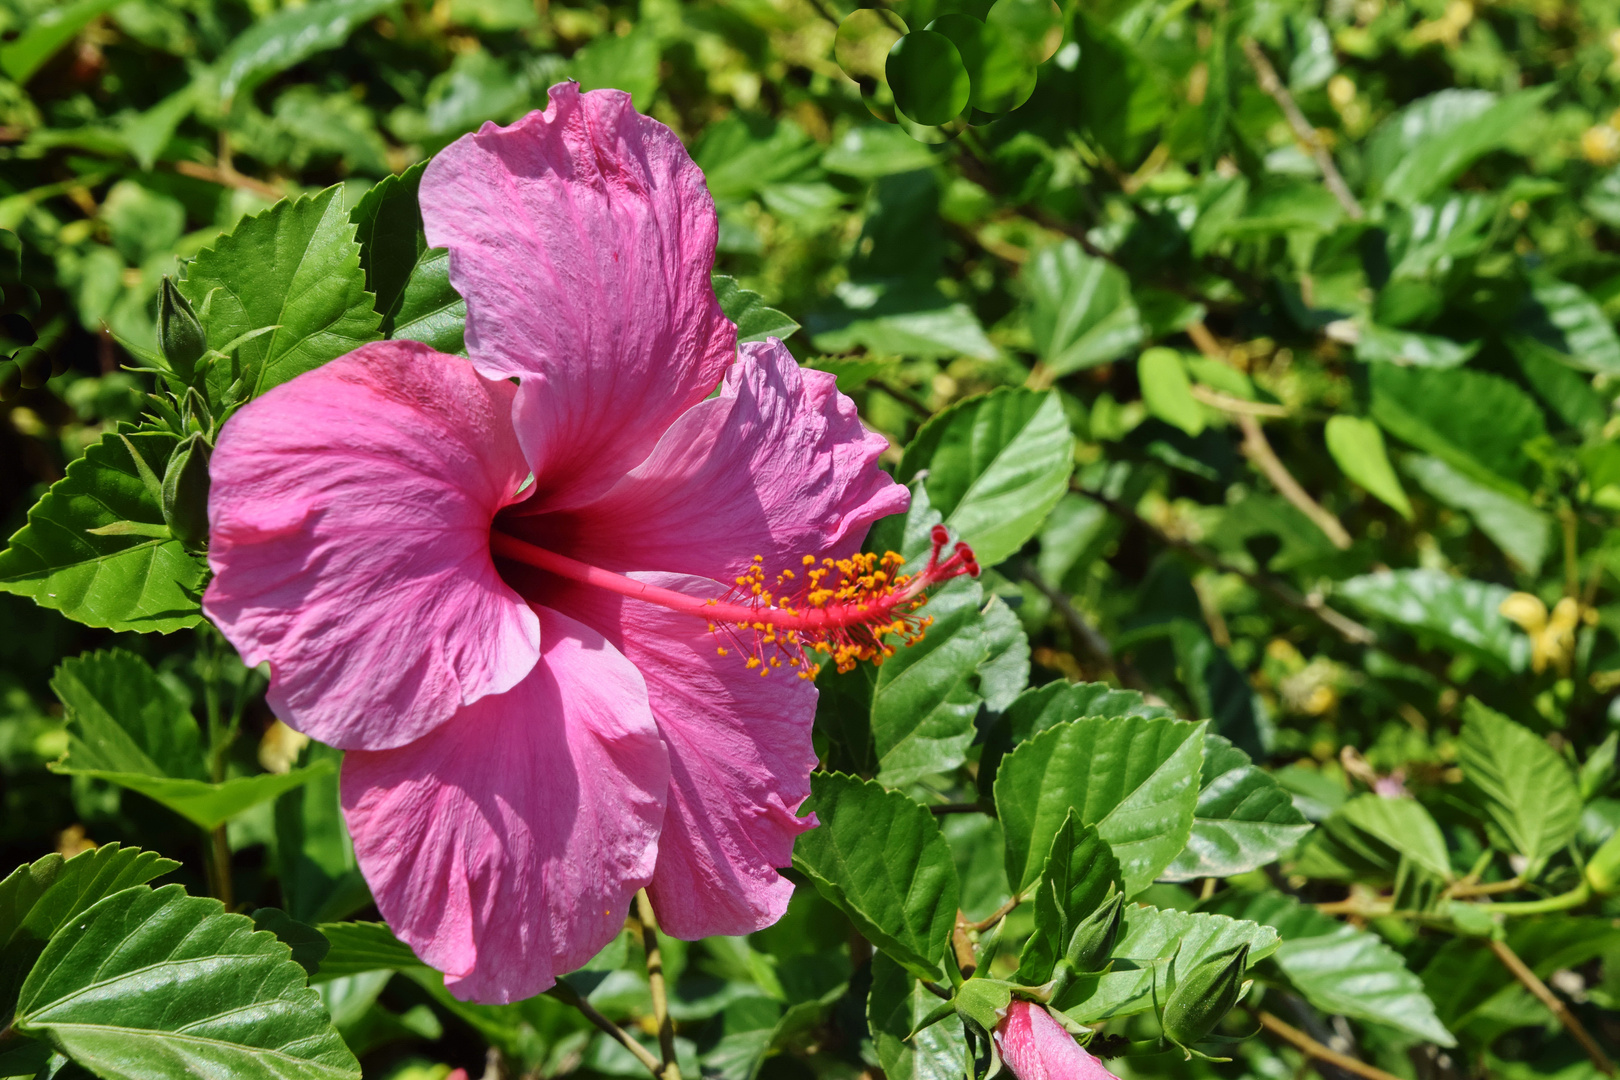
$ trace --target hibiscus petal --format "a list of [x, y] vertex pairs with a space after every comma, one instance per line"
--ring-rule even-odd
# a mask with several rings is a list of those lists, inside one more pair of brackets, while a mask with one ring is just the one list
[[533, 996], [594, 956], [622, 927], [633, 894], [651, 879], [670, 772], [668, 758], [648, 709], [646, 686], [634, 666], [596, 632], [559, 613], [541, 608], [545, 652], [531, 675], [509, 693], [480, 699], [419, 742], [393, 750], [347, 754], [343, 770], [341, 797], [361, 868], [389, 925], [424, 961], [447, 974], [446, 986], [460, 999], [503, 1004]]
[[[747, 668], [737, 649], [718, 655], [719, 640], [700, 619], [595, 589], [567, 586], [546, 600], [600, 630], [623, 650], [644, 676], [654, 718], [670, 752], [671, 783], [656, 869], [649, 891], [664, 931], [681, 939], [749, 933], [775, 923], [786, 910], [793, 886], [776, 869], [790, 865], [794, 837], [815, 824], [813, 816], [800, 819], [794, 811], [809, 794], [809, 775], [817, 760], [810, 740], [818, 691], [785, 665], [765, 677]], [[724, 591], [716, 582], [679, 575], [642, 573], [633, 578], [707, 599]]]
[[450, 250], [450, 280], [468, 303], [467, 342], [472, 361], [487, 375], [522, 378], [517, 423], [536, 476], [536, 490], [553, 508], [573, 504], [598, 493], [643, 458], [677, 415], [710, 392], [735, 356], [736, 330], [719, 308], [709, 278], [719, 226], [702, 174], [672, 131], [633, 110], [628, 94], [608, 89], [581, 94], [576, 83], [553, 86], [548, 107], [504, 129], [488, 124], [436, 155], [422, 179], [421, 200], [428, 242]]
[[384, 749], [417, 740], [468, 702], [513, 688], [539, 659], [539, 619], [496, 573], [489, 549], [489, 528], [495, 512], [512, 500], [528, 471], [509, 423], [514, 387], [480, 377], [468, 363], [410, 342], [378, 342], [281, 385], [248, 405], [226, 424], [211, 459], [209, 563], [215, 572], [203, 608], [250, 664], [271, 663], [270, 704], [278, 716], [305, 733], [343, 748]]
[[1086, 1050], [1043, 1008], [1023, 1000], [1014, 1000], [994, 1034], [997, 1047], [1004, 1061], [1017, 1080], [1118, 1080], [1101, 1061]]
[[[800, 368], [783, 345], [774, 340], [743, 346], [741, 359], [728, 372], [719, 396], [694, 406], [678, 419], [650, 455], [598, 502], [567, 513], [568, 546], [617, 569], [658, 570], [730, 580], [760, 554], [768, 571], [797, 566], [803, 555], [845, 555], [858, 548], [873, 520], [906, 509], [910, 493], [874, 465], [888, 441], [861, 426], [854, 403], [837, 391], [834, 375]], [[539, 528], [558, 528], [557, 522], [535, 518]]]

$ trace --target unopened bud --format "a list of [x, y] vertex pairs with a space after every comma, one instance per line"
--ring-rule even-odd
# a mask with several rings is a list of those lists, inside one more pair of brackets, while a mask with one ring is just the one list
[[206, 350], [206, 338], [201, 325], [190, 304], [169, 277], [164, 277], [160, 293], [158, 313], [160, 350], [176, 376], [189, 383], [195, 373], [195, 366]]
[[1163, 1030], [1166, 1037], [1179, 1046], [1187, 1047], [1204, 1039], [1237, 1002], [1241, 994], [1250, 944], [1244, 943], [1235, 950], [1208, 958], [1183, 979], [1170, 996], [1163, 1013]]
[[1616, 832], [1602, 845], [1594, 853], [1586, 866], [1585, 873], [1586, 879], [1592, 889], [1600, 896], [1609, 896], [1620, 890], [1620, 832]]
[[168, 462], [162, 485], [162, 509], [165, 522], [173, 536], [189, 549], [204, 547], [208, 534], [207, 504], [209, 489], [209, 466], [211, 446], [200, 434], [193, 433], [182, 440]]
[[1089, 973], [1101, 970], [1114, 946], [1121, 928], [1124, 894], [1117, 892], [1100, 907], [1076, 927], [1065, 950], [1064, 959], [1079, 973]]
[[21, 372], [21, 387], [31, 389], [43, 387], [52, 375], [52, 365], [49, 355], [39, 348], [31, 346], [19, 350], [13, 354], [11, 361]]

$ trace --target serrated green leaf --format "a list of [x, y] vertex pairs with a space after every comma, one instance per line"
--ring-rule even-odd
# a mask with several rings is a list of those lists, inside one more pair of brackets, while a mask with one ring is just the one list
[[16, 1027], [47, 1042], [107, 1080], [161, 1080], [179, 1074], [228, 1076], [238, 1080], [358, 1080], [360, 1066], [329, 1022], [327, 1012], [286, 945], [270, 934], [256, 931], [248, 917], [226, 913], [218, 900], [187, 897], [178, 884], [154, 890], [140, 886], [107, 896], [55, 935], [25, 979], [18, 1000]]
[[987, 737], [980, 759], [980, 791], [988, 797], [1002, 758], [1015, 746], [1060, 723], [1085, 717], [1115, 718], [1129, 716], [1174, 718], [1174, 712], [1165, 706], [1147, 704], [1138, 691], [1117, 689], [1102, 683], [1072, 683], [1058, 681], [1023, 690], [1007, 708]]
[[15, 870], [0, 881], [0, 1030], [10, 1024], [19, 989], [24, 977], [53, 935], [71, 920], [108, 895], [142, 884], [178, 868], [180, 864], [151, 852], [110, 843], [67, 859], [54, 853]]
[[1411, 859], [1416, 864], [1443, 878], [1450, 879], [1452, 872], [1444, 838], [1431, 814], [1414, 799], [1403, 797], [1386, 797], [1369, 793], [1349, 799], [1334, 816]]
[[283, 774], [259, 774], [212, 783], [205, 777], [199, 725], [183, 704], [169, 691], [146, 661], [126, 651], [109, 650], [63, 661], [51, 683], [67, 711], [70, 739], [67, 757], [50, 767], [58, 773], [99, 777], [148, 796], [208, 830], [245, 810], [326, 773], [335, 772], [335, 763], [328, 761]]
[[1409, 569], [1371, 573], [1340, 582], [1335, 591], [1366, 614], [1387, 619], [1421, 637], [1430, 637], [1451, 648], [1465, 650], [1501, 671], [1523, 671], [1529, 659], [1529, 640], [1500, 613], [1500, 605], [1511, 591], [1500, 585], [1453, 577], [1439, 570]]
[[1197, 798], [1205, 725], [1165, 719], [1091, 717], [1058, 725], [1017, 747], [1002, 760], [994, 785], [996, 805], [1005, 830], [1008, 880], [1021, 893], [1036, 880], [1053, 837], [1071, 809], [1078, 811], [1081, 823], [1094, 826], [1120, 863], [1127, 898], [1143, 890], [1170, 864], [1188, 842]]
[[1470, 697], [1464, 704], [1464, 724], [1458, 746], [1458, 759], [1466, 779], [1483, 797], [1486, 811], [1513, 844], [1516, 851], [1529, 861], [1531, 875], [1549, 858], [1573, 839], [1581, 821], [1582, 801], [1569, 765], [1542, 738]]
[[[244, 221], [187, 265], [181, 291], [199, 312], [212, 291], [206, 328], [210, 348], [222, 349], [240, 336], [267, 327], [277, 327], [242, 344], [238, 350], [241, 372], [253, 375], [250, 387], [257, 394], [378, 338], [381, 319], [367, 290], [354, 226], [343, 208], [337, 186], [314, 195], [283, 201]], [[231, 365], [222, 361], [209, 370], [209, 387], [217, 401], [232, 381]], [[309, 8], [288, 11], [299, 15]]]
[[963, 1074], [965, 1040], [961, 1018], [953, 1014], [926, 1028], [908, 1041], [907, 1037], [942, 1001], [923, 987], [912, 974], [882, 953], [872, 957], [872, 984], [866, 1003], [866, 1016], [884, 1075], [892, 1080], [960, 1080]]
[[984, 699], [986, 707], [994, 713], [1006, 710], [1029, 683], [1031, 653], [1028, 638], [1017, 616], [1000, 596], [993, 595], [981, 611], [980, 625], [989, 651], [987, 657], [978, 666], [979, 693]]
[[1267, 865], [1292, 850], [1313, 827], [1295, 807], [1292, 797], [1268, 774], [1254, 765], [1248, 755], [1220, 735], [1210, 734], [1205, 737], [1200, 789], [1188, 844], [1162, 875], [1167, 880], [1184, 881], [1202, 877], [1228, 877]]
[[1345, 475], [1409, 520], [1413, 517], [1411, 505], [1389, 461], [1380, 429], [1372, 421], [1349, 415], [1335, 415], [1328, 420], [1324, 433], [1328, 450]]
[[1317, 1008], [1326, 1013], [1384, 1024], [1443, 1046], [1455, 1046], [1454, 1036], [1442, 1025], [1420, 979], [1408, 969], [1401, 956], [1375, 934], [1343, 924], [1291, 898], [1273, 893], [1264, 894], [1233, 891], [1220, 895], [1205, 910], [1272, 926], [1283, 939], [1272, 959], [1290, 983]]
[[328, 941], [330, 948], [322, 959], [319, 974], [321, 981], [377, 970], [408, 970], [425, 966], [409, 947], [397, 939], [387, 925], [379, 922], [343, 922], [339, 923], [323, 923], [316, 927]]
[[718, 301], [726, 317], [738, 326], [738, 343], [763, 342], [768, 336], [785, 340], [798, 330], [800, 324], [781, 312], [766, 305], [761, 295], [741, 287], [734, 278], [720, 274], [712, 274], [712, 281]]
[[259, 907], [252, 912], [252, 918], [255, 928], [273, 934], [289, 947], [294, 961], [312, 975], [318, 971], [322, 958], [328, 953], [330, 946], [328, 940], [314, 927], [294, 919], [281, 909], [272, 907]]
[[1073, 437], [1056, 394], [1017, 389], [1004, 389], [960, 402], [929, 420], [907, 447], [896, 475], [904, 483], [928, 469], [924, 483], [931, 502], [944, 516], [946, 527], [972, 546], [981, 565], [993, 566], [1018, 550], [1038, 530], [1043, 519], [1065, 491], [1073, 465]]
[[1120, 867], [1107, 843], [1101, 839], [1094, 827], [1077, 822], [1072, 811], [1054, 835], [1035, 888], [1035, 928], [1020, 953], [1017, 981], [1029, 985], [1039, 985], [1051, 978], [1056, 961], [1063, 957], [1074, 929], [1103, 903], [1111, 890], [1124, 888]]
[[68, 468], [65, 474], [29, 512], [27, 525], [11, 537], [9, 548], [0, 553], [0, 590], [30, 597], [37, 603], [85, 624], [106, 629], [167, 633], [199, 623], [199, 595], [206, 568], [176, 540], [134, 535], [89, 535], [89, 531], [127, 521], [163, 528], [162, 508], [144, 482], [124, 440], [131, 445], [155, 474], [161, 475], [178, 441], [172, 434], [153, 432], [106, 435]]
[[386, 177], [370, 189], [350, 211], [349, 218], [356, 228], [355, 238], [360, 248], [360, 264], [365, 274], [366, 288], [374, 295], [376, 312], [381, 316], [381, 332], [388, 337], [403, 297], [407, 283], [419, 261], [427, 250], [418, 198], [420, 180], [426, 165], [423, 161], [401, 173]]
[[1131, 298], [1130, 282], [1124, 271], [1102, 259], [1086, 255], [1075, 240], [1067, 240], [1038, 252], [1021, 275], [1030, 296], [1029, 326], [1037, 354], [1054, 375], [1061, 376], [1121, 358], [1141, 344], [1144, 334], [1141, 318]]
[[950, 848], [928, 810], [899, 792], [887, 791], [875, 783], [839, 774], [821, 773], [812, 775], [812, 793], [799, 813], [817, 812], [821, 826], [799, 835], [794, 847], [793, 866], [812, 879], [823, 896], [847, 915], [870, 941], [918, 977], [937, 979], [958, 908], [959, 885]]
[[934, 620], [921, 642], [899, 650], [877, 669], [871, 702], [870, 727], [879, 764], [878, 779], [888, 787], [901, 787], [929, 774], [947, 772], [961, 765], [975, 736], [974, 720], [982, 700], [973, 683], [976, 671], [989, 655], [989, 646], [981, 627], [982, 590], [972, 579], [959, 579], [933, 594], [924, 611]]
[[409, 275], [388, 333], [389, 338], [420, 341], [441, 352], [454, 355], [465, 355], [466, 303], [449, 282], [449, 255], [447, 249], [433, 248], [424, 250]]
[[382, 13], [398, 6], [399, 0], [318, 0], [302, 7], [282, 9], [261, 19], [233, 40], [230, 46], [214, 64], [220, 100], [229, 101], [236, 95], [320, 52], [336, 48], [346, 40], [356, 27]]
[[1216, 915], [1126, 905], [1122, 930], [1113, 950], [1114, 966], [1107, 974], [1077, 980], [1057, 1003], [1069, 1017], [1085, 1025], [1113, 1016], [1124, 1016], [1153, 1010], [1155, 998], [1161, 1008], [1181, 979], [1209, 958], [1248, 942], [1250, 964], [1271, 955], [1279, 943], [1278, 935], [1271, 927]]

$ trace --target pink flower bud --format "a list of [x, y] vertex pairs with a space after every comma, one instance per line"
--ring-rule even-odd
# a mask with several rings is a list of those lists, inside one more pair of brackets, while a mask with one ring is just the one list
[[1042, 1007], [1023, 1000], [1014, 1000], [994, 1033], [995, 1042], [1003, 1060], [1018, 1080], [1119, 1080], [1099, 1060], [1078, 1044], [1072, 1036]]

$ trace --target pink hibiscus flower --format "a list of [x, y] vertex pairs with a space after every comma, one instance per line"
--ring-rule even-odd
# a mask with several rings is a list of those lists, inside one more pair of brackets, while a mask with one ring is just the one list
[[803, 647], [826, 648], [840, 664], [887, 651], [884, 632], [914, 633], [921, 587], [977, 568], [963, 549], [907, 584], [857, 548], [874, 519], [906, 508], [908, 494], [875, 466], [886, 440], [864, 430], [830, 375], [800, 369], [780, 342], [738, 345], [709, 284], [718, 224], [702, 175], [671, 131], [634, 111], [623, 93], [554, 86], [548, 108], [504, 129], [488, 125], [439, 154], [419, 189], [429, 243], [449, 248], [451, 281], [466, 300], [469, 363], [408, 341], [375, 342], [270, 391], [227, 423], [212, 459], [209, 615], [251, 664], [271, 664], [270, 706], [291, 726], [346, 750], [341, 796], [360, 865], [390, 926], [465, 999], [498, 1003], [530, 997], [591, 957], [620, 930], [635, 891], [646, 886], [664, 929], [682, 938], [748, 933], [780, 918], [792, 889], [776, 870], [788, 864], [811, 768], [815, 685], [780, 668], [806, 670]]
[[1014, 1000], [993, 1035], [998, 1050], [1004, 1062], [1018, 1080], [1118, 1080], [1101, 1061], [1086, 1050], [1042, 1007], [1023, 1000]]

